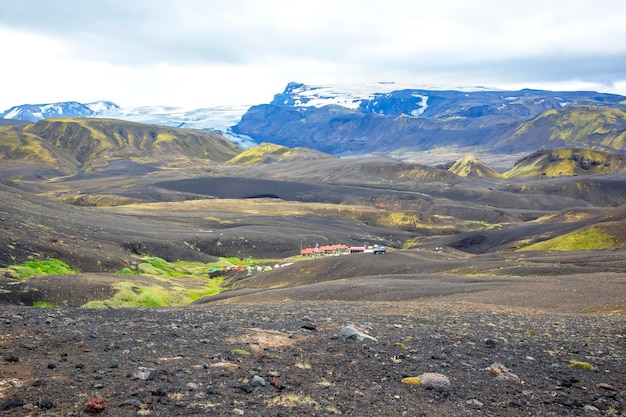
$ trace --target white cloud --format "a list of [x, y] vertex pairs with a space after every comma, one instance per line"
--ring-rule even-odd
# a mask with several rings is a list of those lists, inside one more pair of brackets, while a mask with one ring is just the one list
[[569, 86], [588, 86], [601, 91], [626, 93], [626, 25], [626, 2], [619, 0], [529, 0], [518, 2], [494, 0], [456, 1], [420, 1], [322, 0], [306, 3], [283, 0], [214, 0], [209, 2], [192, 0], [131, 1], [33, 0], [26, 2], [0, 2], [0, 35], [5, 59], [0, 68], [0, 77], [4, 82], [0, 111], [16, 104], [71, 100], [85, 101], [107, 99], [126, 105], [166, 104], [198, 107], [225, 104], [269, 102], [290, 80], [313, 84], [385, 81], [452, 86], [479, 85], [498, 87], [512, 86], [554, 89]]

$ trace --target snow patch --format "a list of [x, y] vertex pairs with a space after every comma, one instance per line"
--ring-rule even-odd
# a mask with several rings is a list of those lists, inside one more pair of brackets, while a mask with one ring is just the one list
[[416, 94], [415, 93], [411, 95], [413, 96], [411, 97], [420, 98], [421, 100], [420, 104], [420, 108], [416, 109], [411, 112], [411, 116], [417, 117], [424, 113], [428, 106], [427, 102], [429, 97], [424, 95]]
[[21, 112], [21, 109], [18, 107], [14, 107], [3, 117], [6, 119], [17, 119]]

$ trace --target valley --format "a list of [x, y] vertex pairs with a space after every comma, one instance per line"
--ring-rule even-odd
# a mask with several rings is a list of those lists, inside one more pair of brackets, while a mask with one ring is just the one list
[[[244, 149], [216, 131], [169, 127], [107, 118], [56, 118], [0, 124], [0, 302], [2, 306], [0, 410], [5, 415], [83, 415], [89, 402], [98, 397], [107, 405], [103, 415], [233, 415], [234, 408], [252, 415], [371, 415], [369, 407], [376, 407], [380, 415], [582, 415], [593, 407], [604, 416], [626, 412], [623, 365], [626, 264], [626, 162], [620, 101], [613, 97], [586, 112], [590, 94], [580, 94], [581, 107], [570, 108], [551, 98], [561, 110], [546, 109], [535, 100], [536, 92], [502, 116], [484, 113], [498, 108], [498, 94], [481, 105], [475, 96], [404, 91], [366, 115], [376, 103], [373, 97], [353, 107], [303, 106], [293, 98], [299, 87], [293, 84], [275, 103], [250, 109], [235, 129], [256, 140]], [[334, 244], [353, 246], [384, 245], [387, 253], [302, 257], [300, 249]], [[452, 388], [436, 389], [407, 385], [403, 380], [430, 371], [447, 375]], [[342, 327], [352, 325], [375, 339], [342, 339]], [[502, 361], [518, 379], [501, 380]], [[321, 98], [304, 90], [297, 93], [315, 103]], [[457, 107], [443, 106], [450, 95], [458, 98]], [[436, 163], [427, 158], [437, 148], [443, 149]], [[267, 379], [268, 385], [252, 385], [255, 375]]]

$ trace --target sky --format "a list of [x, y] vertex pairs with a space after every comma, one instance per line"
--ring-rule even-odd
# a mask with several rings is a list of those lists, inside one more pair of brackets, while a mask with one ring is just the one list
[[0, 112], [15, 105], [75, 101], [85, 103], [106, 99], [123, 106], [171, 105], [190, 109], [223, 105], [250, 105], [267, 103], [291, 81], [314, 85], [392, 82], [423, 87], [447, 88], [480, 86], [503, 89], [593, 90], [626, 95], [626, 0], [318, 0], [305, 2], [294, 0], [0, 0], [0, 42], [3, 58], [0, 67]]

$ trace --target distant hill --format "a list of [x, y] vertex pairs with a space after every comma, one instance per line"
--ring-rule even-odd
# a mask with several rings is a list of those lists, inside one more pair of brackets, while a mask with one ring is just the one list
[[83, 171], [109, 165], [112, 161], [126, 159], [143, 164], [164, 164], [181, 159], [195, 159], [225, 162], [241, 152], [240, 148], [220, 134], [214, 132], [188, 129], [180, 129], [108, 119], [47, 119], [21, 127], [5, 127], [0, 130], [0, 151], [4, 164], [16, 163], [47, 164], [55, 167], [69, 174], [79, 170]]
[[513, 178], [527, 176], [548, 176], [553, 177], [563, 175], [603, 175], [624, 172], [626, 172], [626, 154], [611, 153], [587, 149], [575, 148], [563, 148], [559, 149], [545, 150], [538, 151], [527, 156], [518, 161], [512, 169], [503, 174], [505, 178]]
[[500, 178], [503, 176], [492, 169], [485, 164], [473, 155], [468, 155], [456, 161], [448, 170], [449, 171], [457, 175], [465, 177], [470, 176], [494, 178]]
[[626, 150], [626, 112], [621, 108], [593, 106], [582, 106], [550, 110], [520, 124], [510, 136], [506, 137], [496, 146], [496, 150], [517, 150], [523, 142], [525, 147], [539, 148], [576, 147], [587, 147], [602, 148], [606, 150]]
[[261, 143], [261, 144], [247, 149], [234, 157], [228, 162], [232, 164], [255, 165], [279, 162], [289, 162], [307, 160], [312, 160], [334, 158], [333, 156], [314, 150], [305, 148], [289, 148], [279, 145], [267, 143]]

